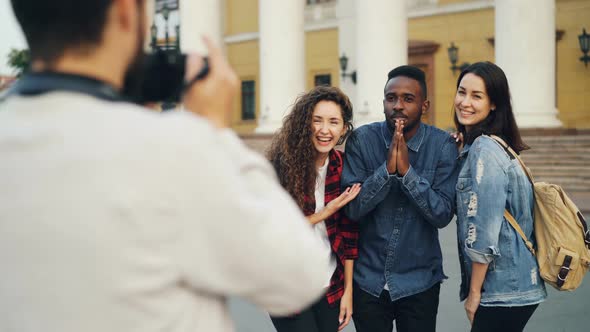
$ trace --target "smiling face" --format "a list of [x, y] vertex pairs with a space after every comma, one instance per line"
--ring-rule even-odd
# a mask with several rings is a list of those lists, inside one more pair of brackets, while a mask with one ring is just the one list
[[314, 108], [312, 116], [312, 141], [315, 148], [318, 153], [316, 158], [319, 160], [324, 161], [330, 151], [336, 146], [338, 141], [346, 132], [343, 118], [341, 108], [338, 104], [332, 101], [323, 100], [323, 101], [318, 102]]
[[400, 120], [404, 122], [404, 132], [407, 139], [412, 137], [416, 132], [420, 123], [422, 114], [428, 110], [429, 103], [425, 98], [422, 93], [419, 82], [411, 78], [403, 76], [396, 76], [387, 82], [384, 93], [385, 93], [383, 103], [386, 120], [388, 125], [391, 130], [395, 130], [395, 121]]
[[468, 132], [476, 125], [480, 123], [487, 118], [491, 111], [495, 110], [495, 105], [491, 102], [486, 90], [485, 84], [482, 78], [472, 73], [467, 73], [461, 80], [455, 97], [454, 104], [455, 113], [458, 121], [461, 125], [465, 126], [465, 130]]

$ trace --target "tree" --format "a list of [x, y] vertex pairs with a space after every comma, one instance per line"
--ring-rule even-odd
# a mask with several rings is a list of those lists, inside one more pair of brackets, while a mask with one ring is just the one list
[[16, 71], [16, 77], [20, 77], [29, 66], [30, 62], [30, 54], [28, 49], [24, 49], [20, 50], [16, 49], [12, 49], [8, 55], [8, 60], [7, 65]]

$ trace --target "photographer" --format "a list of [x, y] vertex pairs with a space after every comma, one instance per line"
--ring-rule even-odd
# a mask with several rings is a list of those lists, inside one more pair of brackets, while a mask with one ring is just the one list
[[[248, 150], [228, 127], [232, 103], [239, 82], [217, 47], [205, 39], [209, 52], [209, 73], [184, 89], [183, 104], [191, 111], [161, 115], [127, 101], [135, 90], [128, 82], [141, 82], [139, 66], [146, 27], [145, 0], [12, 0], [13, 9], [27, 39], [33, 61], [30, 73], [24, 76], [0, 103], [0, 260], [4, 266], [0, 283], [0, 331], [110, 331], [232, 331], [232, 323], [226, 304], [228, 296], [241, 296], [273, 314], [286, 316], [307, 306], [321, 295], [330, 263], [301, 212], [276, 181], [272, 167], [260, 156]], [[194, 55], [187, 57], [185, 80], [190, 83], [201, 70], [203, 59]]]

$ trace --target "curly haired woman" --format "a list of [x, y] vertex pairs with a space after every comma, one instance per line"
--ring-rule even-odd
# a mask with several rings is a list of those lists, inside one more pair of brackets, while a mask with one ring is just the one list
[[349, 322], [352, 315], [352, 281], [354, 260], [357, 256], [358, 225], [344, 216], [339, 210], [358, 195], [360, 191], [360, 184], [355, 184], [341, 192], [340, 184], [343, 162], [343, 153], [333, 148], [337, 145], [342, 144], [353, 128], [352, 121], [352, 106], [349, 99], [340, 89], [333, 87], [319, 86], [298, 97], [291, 111], [284, 119], [283, 126], [274, 138], [268, 153], [268, 158], [274, 166], [281, 184], [291, 195], [305, 214], [318, 236], [326, 245], [326, 255], [334, 256], [332, 274], [326, 276], [326, 295], [297, 315], [286, 317], [270, 317], [278, 332], [304, 331], [333, 332], [342, 330]]

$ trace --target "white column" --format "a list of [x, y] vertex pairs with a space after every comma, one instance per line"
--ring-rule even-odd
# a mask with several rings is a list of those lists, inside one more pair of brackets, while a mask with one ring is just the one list
[[151, 37], [151, 32], [150, 28], [152, 24], [153, 22], [154, 24], [155, 10], [155, 0], [147, 0], [145, 6], [145, 16], [146, 20], [145, 27], [146, 28], [144, 40], [144, 50], [149, 51], [150, 51]]
[[555, 0], [497, 0], [495, 10], [495, 51], [496, 63], [504, 70], [509, 82], [515, 115], [519, 127], [524, 128], [555, 127], [562, 126], [557, 117], [555, 92], [556, 84], [556, 51]]
[[305, 2], [298, 0], [259, 0], [259, 15], [260, 83], [261, 95], [259, 123], [256, 132], [263, 133], [273, 133], [280, 127], [284, 116], [289, 110], [290, 106], [294, 103], [296, 96], [303, 92], [305, 88], [305, 78], [304, 9]]
[[212, 39], [218, 46], [223, 47], [223, 35], [221, 14], [222, 8], [221, 0], [179, 0], [181, 39], [181, 50], [185, 53], [191, 52], [206, 53], [206, 49], [202, 42], [201, 36], [205, 35]]
[[384, 120], [383, 109], [384, 86], [387, 80], [387, 75], [390, 70], [398, 66], [407, 64], [407, 17], [405, 0], [360, 0], [356, 2], [357, 15], [356, 58], [357, 64], [357, 89], [355, 109], [356, 125]]
[[[356, 2], [359, 0], [338, 0], [337, 6], [338, 34], [338, 39], [339, 51], [338, 56], [346, 55], [348, 59], [347, 74], [351, 73], [357, 69], [356, 55], [356, 47], [357, 43], [356, 36]], [[356, 105], [356, 84], [353, 83], [350, 77], [344, 78], [340, 77], [340, 87], [343, 92], [347, 94], [353, 104]], [[355, 107], [355, 118], [358, 116]]]

